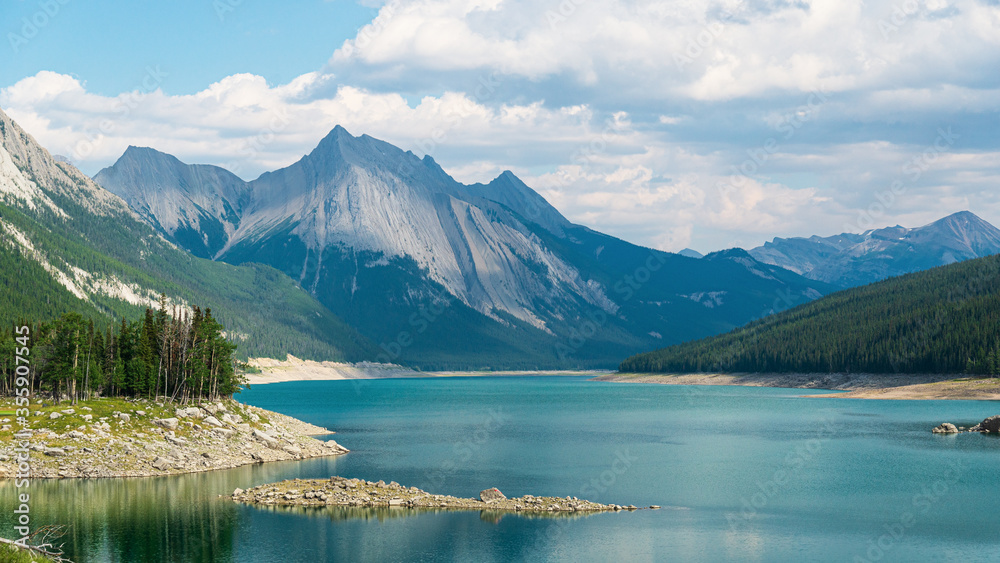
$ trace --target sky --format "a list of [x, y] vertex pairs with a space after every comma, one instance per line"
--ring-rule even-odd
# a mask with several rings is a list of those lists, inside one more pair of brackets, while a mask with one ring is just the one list
[[367, 134], [434, 159], [460, 182], [487, 182], [505, 170], [512, 170], [571, 220], [641, 245], [672, 251], [754, 247], [776, 237], [828, 235], [899, 224], [913, 228], [965, 209], [1000, 224], [1000, 0], [644, 0], [352, 0], [196, 0], [111, 2], [106, 0], [6, 0], [0, 10], [0, 107], [54, 154], [64, 155], [89, 175], [113, 163], [129, 145], [154, 147], [188, 162], [221, 165], [247, 179], [297, 161], [338, 123], [355, 135]]

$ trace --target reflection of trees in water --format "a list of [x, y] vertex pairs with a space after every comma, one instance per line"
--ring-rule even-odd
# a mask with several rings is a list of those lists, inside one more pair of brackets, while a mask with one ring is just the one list
[[[223, 561], [233, 560], [233, 548], [240, 517], [240, 507], [224, 496], [238, 487], [244, 488], [286, 478], [305, 469], [319, 471], [333, 467], [327, 460], [245, 466], [229, 470], [165, 477], [121, 479], [65, 480], [32, 480], [28, 489], [16, 489], [11, 480], [0, 481], [0, 506], [13, 506], [18, 494], [27, 491], [30, 495], [31, 523], [33, 529], [46, 524], [66, 525], [66, 533], [63, 539], [65, 555], [77, 563], [100, 561]], [[0, 515], [0, 525], [8, 529], [12, 526], [11, 511], [2, 511]]]
[[[109, 479], [78, 481], [33, 481], [30, 488], [32, 524], [58, 523], [66, 526], [66, 535], [61, 539], [66, 556], [77, 563], [92, 561], [204, 561], [225, 560], [231, 558], [237, 512], [234, 506], [221, 502], [207, 502], [205, 491], [198, 482], [203, 480], [184, 477], [170, 477], [135, 480]], [[2, 496], [7, 497], [9, 492], [4, 489]]]
[[[296, 477], [317, 478], [336, 474], [336, 457], [312, 460], [247, 466], [229, 470], [156, 478], [73, 480], [33, 480], [30, 485], [32, 529], [49, 524], [65, 524], [64, 549], [66, 556], [78, 563], [114, 561], [221, 561], [232, 562], [264, 549], [285, 545], [310, 545], [325, 556], [316, 560], [344, 560], [371, 550], [370, 535], [364, 532], [365, 524], [394, 523], [390, 549], [421, 549], [429, 553], [444, 550], [445, 558], [453, 547], [439, 544], [442, 537], [476, 538], [480, 532], [467, 524], [470, 511], [456, 509], [384, 507], [276, 507], [236, 505], [227, 497], [236, 488], [246, 488]], [[504, 517], [526, 524], [528, 520], [579, 519], [590, 513], [522, 513], [480, 510], [480, 520], [497, 524]], [[255, 519], [254, 514], [305, 516], [314, 521], [333, 523], [314, 528], [295, 518], [286, 522], [262, 522]], [[12, 480], [0, 481], [0, 505], [12, 507], [22, 490], [16, 489]], [[12, 510], [0, 511], [0, 528], [13, 529]], [[451, 554], [460, 559], [464, 551]]]

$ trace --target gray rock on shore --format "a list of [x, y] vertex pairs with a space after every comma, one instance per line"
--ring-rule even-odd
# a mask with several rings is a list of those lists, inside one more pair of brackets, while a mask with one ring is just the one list
[[486, 489], [480, 492], [480, 499], [488, 504], [499, 501], [508, 499], [499, 489], [495, 488]]
[[968, 430], [972, 432], [993, 433], [1000, 433], [1000, 415], [987, 418], [977, 425]]

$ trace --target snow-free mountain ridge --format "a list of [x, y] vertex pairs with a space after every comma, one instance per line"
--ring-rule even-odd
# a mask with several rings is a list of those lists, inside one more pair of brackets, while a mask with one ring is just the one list
[[971, 259], [1000, 253], [1000, 230], [971, 212], [963, 210], [921, 227], [909, 228], [899, 226], [870, 230], [860, 234], [847, 233], [826, 237], [813, 236], [808, 238], [778, 238], [748, 251], [758, 261], [779, 266], [813, 279], [844, 287], [863, 285], [891, 277]]
[[[429, 155], [422, 158], [368, 135], [354, 136], [338, 125], [298, 162], [221, 193], [221, 183], [178, 167], [175, 158], [151, 151], [145, 154], [157, 162], [128, 155], [95, 176], [105, 187], [123, 197], [169, 239], [189, 249], [196, 237], [177, 237], [174, 224], [197, 230], [196, 225], [231, 225], [213, 258], [233, 263], [262, 262], [282, 270], [382, 347], [385, 359], [439, 366], [485, 367], [482, 361], [523, 361], [527, 366], [612, 365], [627, 352], [723, 331], [773, 311], [778, 296], [787, 296], [779, 306], [806, 301], [830, 290], [829, 286], [745, 257], [702, 261], [640, 247], [571, 223], [537, 193], [508, 171], [486, 184], [464, 185], [452, 179]], [[176, 201], [186, 202], [184, 213], [164, 210]], [[201, 232], [201, 239], [212, 240], [211, 233]]]

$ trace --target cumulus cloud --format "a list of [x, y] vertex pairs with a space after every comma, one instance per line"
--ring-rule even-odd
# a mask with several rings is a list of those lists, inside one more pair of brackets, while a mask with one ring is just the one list
[[[924, 224], [948, 212], [970, 209], [1000, 224], [1000, 196], [993, 195], [999, 176], [1000, 75], [983, 69], [1000, 68], [1000, 5], [987, 0], [892, 0], [714, 0], [710, 2], [615, 0], [391, 0], [380, 4], [378, 16], [335, 50], [325, 67], [278, 85], [252, 74], [234, 74], [191, 95], [171, 96], [158, 88], [162, 73], [155, 67], [130, 91], [117, 96], [96, 96], [78, 78], [44, 71], [0, 90], [0, 105], [52, 151], [68, 155], [90, 174], [113, 162], [129, 144], [151, 146], [188, 161], [224, 165], [246, 178], [291, 163], [310, 150], [335, 124], [380, 138], [419, 154], [430, 154], [461, 182], [487, 181], [505, 169], [512, 169], [572, 220], [641, 244], [669, 250], [754, 246], [772, 237], [835, 233], [891, 223]], [[906, 187], [887, 204], [884, 193], [896, 181]], [[951, 131], [953, 139], [937, 151], [941, 131]]]

